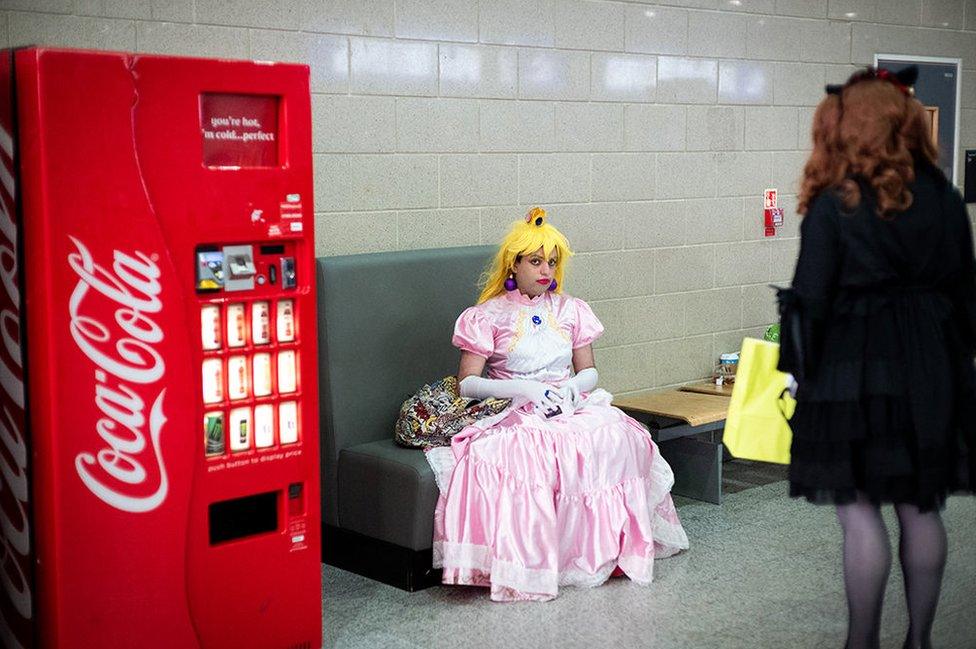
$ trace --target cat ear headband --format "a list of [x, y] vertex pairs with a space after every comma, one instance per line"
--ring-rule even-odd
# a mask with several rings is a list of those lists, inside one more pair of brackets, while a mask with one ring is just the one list
[[907, 96], [911, 96], [915, 93], [913, 88], [918, 76], [918, 66], [911, 65], [896, 73], [886, 69], [870, 67], [855, 73], [843, 84], [829, 84], [825, 86], [826, 93], [839, 95], [845, 88], [862, 81], [871, 80], [883, 80], [891, 83]]

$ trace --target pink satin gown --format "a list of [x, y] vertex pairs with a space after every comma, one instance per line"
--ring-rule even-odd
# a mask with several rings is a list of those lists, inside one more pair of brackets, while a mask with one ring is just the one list
[[[529, 404], [515, 403], [498, 418], [469, 427], [454, 438], [451, 449], [453, 470], [441, 468], [442, 492], [435, 511], [434, 566], [443, 568], [443, 583], [490, 586], [493, 601], [546, 600], [556, 597], [560, 585], [598, 586], [617, 569], [639, 584], [651, 583], [655, 558], [667, 557], [689, 546], [671, 498], [672, 472], [643, 426], [610, 405], [611, 395], [597, 388], [574, 412], [547, 419]], [[586, 302], [569, 296], [547, 293], [532, 300], [515, 290], [464, 311], [456, 323], [453, 345], [486, 358], [489, 378], [538, 380], [558, 387], [571, 376], [572, 349], [590, 344], [604, 329]]]

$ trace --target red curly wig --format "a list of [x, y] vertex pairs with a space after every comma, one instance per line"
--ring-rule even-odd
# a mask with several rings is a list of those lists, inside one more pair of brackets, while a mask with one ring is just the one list
[[839, 190], [846, 209], [852, 209], [861, 201], [861, 189], [853, 177], [861, 177], [874, 191], [878, 215], [885, 219], [909, 207], [914, 199], [908, 188], [915, 179], [914, 165], [917, 160], [937, 165], [938, 151], [930, 136], [925, 110], [919, 101], [888, 80], [872, 79], [846, 85], [836, 94], [827, 94], [815, 111], [812, 130], [813, 150], [804, 168], [797, 209], [800, 214], [806, 214], [813, 198], [825, 189], [834, 188]]

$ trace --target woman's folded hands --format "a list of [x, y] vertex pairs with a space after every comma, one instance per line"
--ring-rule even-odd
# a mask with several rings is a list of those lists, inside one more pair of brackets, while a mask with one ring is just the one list
[[522, 405], [526, 403], [532, 403], [545, 412], [551, 411], [560, 405], [564, 398], [562, 390], [538, 381], [514, 379], [490, 379], [471, 375], [466, 377], [460, 381], [459, 386], [461, 396], [477, 399], [483, 399], [491, 397], [512, 399], [515, 405]]

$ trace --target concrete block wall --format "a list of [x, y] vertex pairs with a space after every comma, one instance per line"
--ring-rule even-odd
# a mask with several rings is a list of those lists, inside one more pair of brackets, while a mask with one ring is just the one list
[[[685, 382], [707, 375], [720, 353], [737, 349], [743, 335], [758, 335], [776, 318], [769, 282], [789, 282], [797, 252], [796, 180], [807, 154], [809, 123], [825, 83], [842, 82], [856, 67], [872, 63], [875, 52], [957, 57], [963, 61], [960, 149], [976, 147], [976, 0], [348, 0], [0, 0], [0, 43], [11, 46], [33, 43], [186, 55], [296, 61], [311, 65], [317, 254], [326, 255], [492, 243], [531, 205], [543, 204], [577, 249], [568, 275], [567, 291], [589, 300], [608, 328], [596, 348], [604, 386], [618, 393]], [[772, 239], [763, 238], [761, 203], [765, 187], [776, 187], [787, 213], [785, 227]]]

